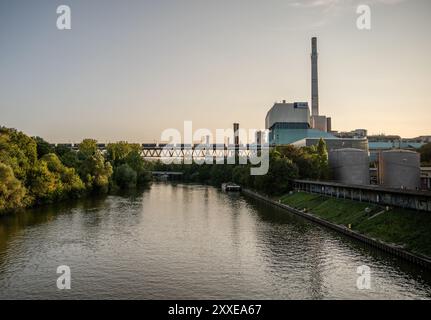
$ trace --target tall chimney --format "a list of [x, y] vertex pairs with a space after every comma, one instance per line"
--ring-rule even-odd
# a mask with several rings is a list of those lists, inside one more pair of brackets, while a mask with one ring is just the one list
[[312, 100], [312, 116], [316, 116], [319, 115], [319, 108], [318, 87], [318, 63], [317, 42], [317, 38], [313, 36], [312, 41], [311, 66], [312, 68], [312, 86], [311, 90]]
[[235, 145], [239, 145], [239, 123], [235, 123], [233, 124], [234, 136], [234, 143]]

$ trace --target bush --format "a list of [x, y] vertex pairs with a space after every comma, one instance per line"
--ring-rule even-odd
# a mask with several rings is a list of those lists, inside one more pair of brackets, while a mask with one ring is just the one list
[[25, 206], [24, 198], [26, 194], [26, 190], [21, 183], [14, 175], [12, 168], [6, 164], [0, 163], [0, 213], [3, 212], [9, 211]]
[[131, 168], [128, 164], [123, 164], [116, 168], [114, 174], [114, 181], [117, 186], [123, 189], [128, 189], [136, 187], [137, 183], [137, 175], [136, 171]]

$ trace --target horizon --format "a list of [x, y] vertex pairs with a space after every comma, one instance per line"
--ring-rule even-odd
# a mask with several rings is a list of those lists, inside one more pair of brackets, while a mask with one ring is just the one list
[[320, 113], [332, 117], [334, 131], [348, 131], [360, 128], [367, 129], [370, 135], [382, 133], [410, 138], [431, 134], [430, 84], [431, 63], [428, 57], [431, 47], [427, 33], [431, 26], [429, 15], [431, 2], [422, 0], [378, 0], [368, 1], [372, 11], [372, 30], [357, 30], [355, 23], [357, 18], [356, 7], [361, 1], [279, 1], [221, 1], [213, 3], [190, 0], [183, 4], [171, 3], [96, 1], [91, 2], [75, 1], [71, 3], [72, 30], [59, 31], [56, 27], [58, 1], [0, 3], [0, 41], [3, 49], [0, 58], [0, 97], [1, 125], [15, 128], [32, 136], [39, 136], [53, 143], [78, 142], [85, 138], [93, 138], [101, 142], [119, 141], [140, 142], [160, 141], [161, 133], [168, 128], [182, 129], [184, 121], [193, 121], [193, 128], [207, 128], [214, 132], [218, 128], [230, 128], [237, 121], [243, 129], [263, 129], [265, 116], [275, 101], [307, 101], [311, 107], [311, 36], [318, 38]]

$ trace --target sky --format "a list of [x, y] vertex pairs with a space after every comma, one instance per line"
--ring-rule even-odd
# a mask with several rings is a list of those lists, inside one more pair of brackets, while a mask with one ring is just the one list
[[[41, 136], [51, 142], [76, 142], [89, 137], [105, 142], [124, 140], [131, 142], [147, 142], [160, 141], [162, 131], [168, 128], [183, 129], [183, 121], [193, 121], [193, 129], [231, 128], [233, 122], [239, 122], [242, 129], [262, 129], [267, 112], [275, 101], [311, 101], [310, 38], [318, 36], [320, 113], [332, 117], [333, 130], [348, 131], [358, 128], [367, 128], [370, 134], [384, 133], [412, 137], [431, 134], [431, 36], [431, 1], [425, 0], [125, 0], [71, 0], [49, 1], [0, 0], [0, 125], [17, 128], [31, 135]], [[359, 4], [367, 4], [371, 10], [371, 30], [358, 30], [356, 22], [359, 15], [356, 11]], [[71, 10], [71, 30], [57, 30], [58, 5], [68, 5]]]

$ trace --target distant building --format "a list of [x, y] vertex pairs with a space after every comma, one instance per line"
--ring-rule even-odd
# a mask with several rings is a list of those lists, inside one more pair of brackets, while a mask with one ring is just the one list
[[420, 136], [416, 138], [413, 140], [417, 140], [425, 143], [431, 143], [431, 136]]
[[[363, 150], [367, 152], [369, 151], [368, 138], [348, 138], [326, 137], [322, 137], [326, 144], [328, 151], [342, 149], [350, 148]], [[299, 147], [307, 147], [315, 145], [319, 143], [320, 138], [308, 137], [297, 141], [292, 144]]]
[[367, 137], [367, 130], [365, 129], [357, 129], [347, 132], [335, 132], [334, 135], [340, 138], [360, 138]]
[[374, 135], [372, 136], [368, 136], [370, 152], [370, 161], [374, 162], [378, 161], [379, 154], [384, 151], [395, 149], [401, 149], [415, 151], [427, 143], [422, 140], [417, 138], [413, 139], [404, 139], [399, 136], [395, 135]]

